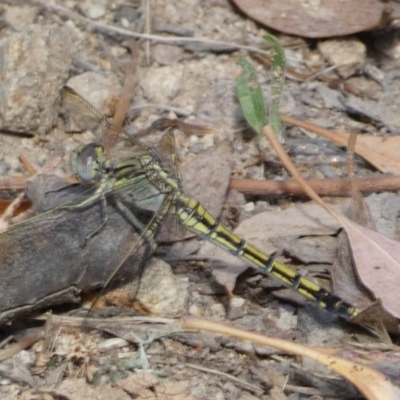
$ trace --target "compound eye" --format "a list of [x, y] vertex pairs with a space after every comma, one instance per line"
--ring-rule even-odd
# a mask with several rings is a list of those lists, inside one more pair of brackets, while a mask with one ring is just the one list
[[104, 147], [96, 143], [92, 143], [85, 146], [81, 146], [72, 152], [71, 157], [71, 167], [73, 171], [77, 176], [80, 182], [84, 184], [94, 184], [99, 181], [101, 174], [101, 169], [105, 160], [105, 152]]

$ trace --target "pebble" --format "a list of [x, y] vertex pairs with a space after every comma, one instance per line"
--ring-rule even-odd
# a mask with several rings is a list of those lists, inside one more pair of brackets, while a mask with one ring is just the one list
[[106, 7], [107, 2], [103, 0], [96, 0], [96, 2], [88, 1], [82, 2], [79, 6], [82, 11], [86, 16], [87, 17], [93, 20], [99, 19], [100, 18], [104, 16], [107, 10]]
[[336, 69], [339, 76], [345, 79], [361, 71], [364, 65], [366, 58], [366, 47], [360, 40], [353, 38], [346, 39], [328, 40], [318, 43], [318, 49], [328, 62], [332, 65], [343, 65]]
[[181, 83], [183, 72], [183, 65], [177, 65], [152, 68], [152, 67], [139, 70], [139, 76], [138, 80], [149, 102], [160, 104], [169, 104], [170, 100], [174, 99], [179, 92], [181, 87]]
[[344, 96], [337, 90], [330, 89], [330, 88], [324, 85], [319, 85], [316, 89], [316, 90], [321, 97], [324, 104], [325, 108], [332, 109], [344, 110], [345, 109], [344, 104], [344, 100], [345, 102]]
[[114, 115], [115, 107], [121, 92], [121, 87], [118, 78], [115, 74], [110, 72], [104, 73], [89, 71], [74, 77], [68, 81], [67, 85], [78, 92], [80, 95], [97, 109], [101, 111], [104, 115], [109, 116]]
[[59, 103], [59, 90], [63, 85], [68, 76], [71, 65], [71, 34], [68, 28], [62, 28], [47, 26], [30, 26], [25, 30], [13, 34], [0, 48], [0, 65], [2, 65], [2, 72], [0, 78], [0, 128], [16, 132], [28, 132], [38, 134], [45, 134], [56, 124], [58, 116], [58, 109], [54, 105]]
[[182, 59], [183, 55], [183, 51], [181, 47], [165, 44], [158, 43], [160, 44], [155, 44], [152, 48], [152, 54], [155, 61], [162, 65], [170, 65], [178, 63]]
[[183, 289], [178, 278], [174, 274], [171, 267], [162, 260], [154, 257], [147, 263], [140, 281], [139, 289], [135, 300], [146, 310], [153, 316], [159, 316], [171, 318], [181, 317], [186, 307], [188, 292]]
[[189, 315], [201, 317], [204, 316], [204, 310], [196, 304], [192, 304], [188, 309], [188, 313]]
[[111, 338], [106, 340], [105, 340], [98, 345], [98, 348], [101, 349], [108, 351], [108, 350], [125, 347], [126, 345], [127, 347], [129, 343], [124, 339], [120, 338]]
[[245, 301], [245, 299], [240, 297], [233, 297], [230, 299], [230, 303], [231, 307], [238, 308], [242, 307], [244, 305]]
[[11, 6], [7, 8], [4, 14], [4, 19], [5, 23], [11, 27], [16, 31], [20, 31], [24, 29], [30, 25], [34, 22], [38, 13], [38, 8], [36, 7], [26, 5], [24, 6]]
[[225, 310], [224, 306], [221, 304], [217, 303], [212, 305], [211, 306], [209, 310], [211, 314], [211, 316], [216, 317], [224, 317], [226, 313]]

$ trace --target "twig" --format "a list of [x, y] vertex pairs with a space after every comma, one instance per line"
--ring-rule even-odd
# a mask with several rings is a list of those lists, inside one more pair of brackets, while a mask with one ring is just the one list
[[13, 356], [23, 350], [32, 345], [43, 337], [43, 332], [38, 332], [40, 333], [37, 333], [32, 336], [27, 337], [9, 346], [5, 349], [0, 351], [0, 361], [3, 361]]
[[[133, 40], [131, 40], [129, 46], [131, 50], [131, 59], [125, 66], [125, 76], [124, 83], [121, 96], [118, 102], [113, 120], [115, 126], [121, 127], [124, 121], [136, 84], [136, 75], [137, 61], [139, 58], [139, 47], [137, 43]], [[110, 149], [113, 145], [118, 136], [118, 132], [114, 129], [110, 129], [110, 130], [105, 141], [105, 148]]]
[[38, 5], [64, 15], [105, 32], [111, 32], [125, 36], [142, 39], [146, 39], [158, 42], [171, 43], [197, 42], [232, 47], [239, 49], [243, 49], [263, 54], [269, 54], [269, 52], [253, 46], [241, 45], [223, 41], [217, 41], [204, 38], [180, 37], [170, 37], [137, 33], [129, 30], [105, 24], [88, 19], [76, 13], [71, 11], [67, 8], [44, 0], [29, 0], [34, 4]]
[[[281, 181], [267, 180], [262, 181], [250, 179], [231, 179], [229, 189], [235, 189], [242, 193], [252, 195], [272, 195], [276, 196], [283, 195], [304, 195], [305, 193], [301, 186], [293, 179]], [[356, 178], [355, 181], [357, 187], [362, 193], [366, 194], [378, 192], [393, 191], [400, 190], [400, 175], [391, 176], [383, 175], [385, 176]], [[351, 186], [349, 180], [339, 179], [311, 179], [305, 181], [321, 196], [350, 196]]]
[[[151, 0], [144, 0], [144, 5], [145, 25], [145, 29], [144, 29], [146, 34], [150, 34], [151, 30]], [[149, 66], [150, 64], [150, 41], [146, 39], [145, 45], [145, 49], [146, 65]]]
[[189, 363], [185, 363], [185, 366], [193, 369], [212, 374], [222, 376], [242, 386], [248, 390], [252, 391], [258, 394], [264, 394], [264, 391], [263, 391], [259, 388], [244, 381], [239, 379], [236, 377], [226, 373], [213, 369], [206, 368], [199, 365]]
[[129, 112], [133, 112], [140, 109], [145, 108], [154, 108], [158, 110], [167, 111], [171, 111], [178, 115], [187, 116], [191, 115], [194, 112], [185, 109], [172, 106], [164, 105], [165, 104], [145, 103], [147, 104], [142, 104], [136, 105], [130, 108]]
[[18, 157], [20, 163], [23, 165], [27, 173], [31, 176], [32, 176], [37, 173], [37, 169], [30, 161], [27, 157], [22, 154]]
[[25, 196], [25, 192], [21, 192], [8, 206], [3, 214], [1, 215], [0, 220], [0, 232], [8, 228], [10, 220], [11, 220], [15, 213], [18, 208], [20, 207], [23, 200]]

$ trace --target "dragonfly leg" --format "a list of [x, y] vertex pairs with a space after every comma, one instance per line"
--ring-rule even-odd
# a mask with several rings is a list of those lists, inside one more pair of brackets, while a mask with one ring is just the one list
[[123, 203], [119, 201], [115, 201], [115, 204], [118, 209], [133, 227], [137, 230], [139, 234], [143, 236], [144, 241], [148, 241], [147, 237], [145, 233], [145, 228], [144, 226], [136, 217]]
[[91, 238], [101, 231], [105, 225], [108, 219], [107, 210], [107, 203], [106, 198], [103, 194], [100, 198], [101, 213], [102, 223], [93, 231], [86, 237], [86, 242]]
[[106, 198], [104, 194], [95, 194], [88, 199], [78, 204], [71, 206], [63, 206], [62, 209], [69, 210], [75, 210], [88, 207], [96, 202], [100, 201], [101, 211], [101, 217], [102, 221], [100, 225], [96, 228], [86, 237], [85, 242], [83, 247], [86, 245], [87, 241], [101, 231], [105, 225], [108, 219], [107, 210], [107, 202]]

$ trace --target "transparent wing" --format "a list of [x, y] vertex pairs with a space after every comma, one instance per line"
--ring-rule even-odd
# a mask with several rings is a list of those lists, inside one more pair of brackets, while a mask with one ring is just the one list
[[115, 124], [101, 113], [72, 89], [66, 86], [61, 89], [61, 96], [63, 101], [63, 105], [68, 115], [83, 129], [93, 129], [98, 132], [103, 142], [107, 142], [107, 136], [122, 136], [136, 146], [144, 151], [151, 152], [150, 148], [136, 138], [126, 132]]

